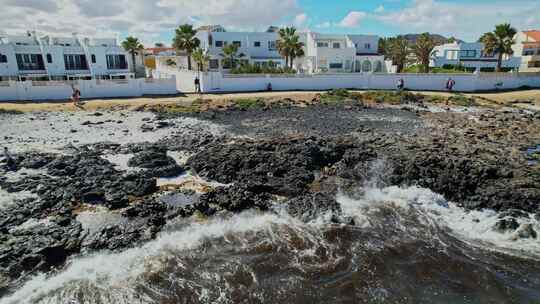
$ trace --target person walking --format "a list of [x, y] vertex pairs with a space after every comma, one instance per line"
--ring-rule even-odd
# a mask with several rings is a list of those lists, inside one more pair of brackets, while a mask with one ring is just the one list
[[72, 88], [72, 92], [71, 99], [73, 103], [77, 106], [80, 104], [80, 97], [81, 93], [80, 90], [73, 85], [70, 87]]
[[[453, 88], [455, 85], [455, 81], [450, 77], [449, 77], [446, 82], [446, 88], [447, 92], [452, 93]], [[449, 102], [450, 96], [446, 99], [445, 105], [446, 103], [447, 109], [448, 110], [450, 110], [449, 106]]]
[[200, 80], [198, 76], [196, 76], [194, 80], [194, 82], [196, 93], [200, 94], [201, 93]]

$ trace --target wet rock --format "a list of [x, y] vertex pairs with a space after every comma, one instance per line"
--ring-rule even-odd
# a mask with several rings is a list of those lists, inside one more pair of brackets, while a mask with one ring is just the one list
[[180, 174], [184, 171], [176, 162], [174, 159], [166, 154], [166, 150], [157, 148], [153, 148], [145, 151], [139, 152], [128, 161], [128, 165], [132, 167], [138, 167], [148, 169], [148, 174], [153, 177], [169, 177], [176, 176]]
[[497, 221], [494, 227], [495, 230], [504, 233], [508, 231], [514, 231], [520, 226], [516, 219], [512, 218], [507, 218], [505, 219], [501, 219]]
[[30, 220], [23, 225], [14, 228], [10, 230], [9, 234], [0, 233], [0, 265], [3, 270], [3, 275], [8, 277], [13, 284], [16, 279], [30, 275], [37, 271], [47, 271], [56, 266], [62, 265], [69, 255], [79, 252], [81, 243], [80, 238], [82, 230], [79, 222], [65, 219], [61, 223], [45, 220]]
[[534, 229], [532, 224], [530, 223], [526, 223], [521, 225], [517, 231], [515, 232], [514, 239], [531, 239], [529, 238], [536, 239], [537, 237], [537, 233]]
[[235, 212], [239, 212], [244, 210], [253, 208], [261, 210], [267, 210], [270, 205], [270, 195], [264, 192], [261, 192], [256, 189], [245, 186], [234, 185], [230, 187], [219, 187], [212, 191], [201, 195], [197, 204], [198, 210], [208, 215], [212, 214], [216, 210], [225, 210]]
[[354, 223], [349, 219], [341, 219], [341, 208], [334, 195], [321, 193], [315, 193], [294, 198], [286, 202], [288, 214], [299, 218], [303, 221], [308, 222], [316, 219], [319, 217], [330, 217], [333, 222], [340, 222], [345, 221], [345, 223]]

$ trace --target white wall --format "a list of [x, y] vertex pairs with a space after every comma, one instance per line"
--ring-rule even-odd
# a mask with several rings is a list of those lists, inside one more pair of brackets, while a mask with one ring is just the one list
[[[264, 91], [271, 82], [273, 90], [325, 90], [341, 88], [350, 89], [360, 89], [364, 90], [373, 89], [391, 90], [396, 88], [397, 81], [403, 77], [406, 89], [415, 90], [445, 91], [446, 80], [450, 77], [456, 81], [455, 90], [466, 92], [483, 91], [499, 89], [515, 89], [523, 86], [540, 87], [540, 74], [489, 73], [471, 74], [393, 74], [371, 73], [357, 73], [306, 75], [230, 75], [215, 72], [201, 73], [201, 83], [203, 92]], [[190, 79], [178, 77], [176, 82], [188, 86]]]
[[136, 97], [146, 95], [170, 95], [177, 94], [176, 83], [175, 78], [169, 79], [141, 79], [109, 80], [79, 80], [75, 82], [57, 81], [28, 81], [22, 82], [16, 81], [4, 82], [0, 82], [0, 101], [49, 100], [69, 100], [72, 93], [70, 84], [73, 83], [81, 92], [81, 98], [101, 98], [124, 97]]

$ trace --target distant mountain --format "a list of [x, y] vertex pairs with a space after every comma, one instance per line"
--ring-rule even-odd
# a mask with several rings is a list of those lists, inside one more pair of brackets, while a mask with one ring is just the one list
[[[430, 35], [435, 41], [437, 45], [443, 44], [447, 43], [448, 39], [448, 38], [438, 34], [430, 34]], [[411, 44], [416, 44], [417, 39], [419, 38], [421, 34], [406, 34], [402, 36]], [[462, 43], [462, 40], [458, 39], [455, 40]]]

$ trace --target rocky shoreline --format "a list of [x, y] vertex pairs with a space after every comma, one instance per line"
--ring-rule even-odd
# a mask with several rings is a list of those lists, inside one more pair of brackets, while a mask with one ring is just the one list
[[[417, 186], [430, 189], [468, 210], [493, 209], [502, 215], [493, 230], [502, 232], [515, 231], [520, 238], [536, 239], [538, 232], [532, 226], [520, 225], [520, 218], [533, 214], [540, 221], [540, 156], [527, 150], [540, 144], [540, 113], [526, 111], [479, 109], [463, 112], [429, 111], [425, 107], [375, 108], [344, 103], [303, 107], [291, 106], [270, 108], [260, 107], [246, 109], [230, 108], [193, 113], [157, 113], [139, 123], [140, 131], [150, 136], [154, 132], [168, 130], [166, 135], [153, 142], [110, 143], [102, 142], [65, 147], [62, 154], [30, 150], [16, 154], [17, 170], [36, 170], [37, 174], [22, 175], [15, 179], [7, 177], [8, 172], [1, 166], [0, 189], [9, 193], [29, 192], [34, 195], [0, 208], [0, 296], [12, 292], [34, 274], [59, 270], [70, 256], [87, 254], [99, 250], [120, 250], [138, 245], [154, 238], [169, 223], [175, 220], [195, 216], [206, 218], [225, 212], [235, 213], [250, 209], [273, 213], [276, 202], [301, 221], [310, 221], [321, 213], [330, 214], [333, 222], [345, 225], [355, 225], [354, 220], [343, 215], [335, 199], [338, 192], [355, 196], [363, 186]], [[222, 184], [196, 191], [160, 179], [186, 175]], [[98, 208], [116, 216], [114, 220], [92, 230], [81, 222], [81, 215]], [[186, 118], [224, 126], [225, 132], [218, 134], [199, 128], [181, 130], [174, 120]], [[106, 159], [105, 155], [125, 155], [129, 171]], [[180, 164], [170, 153], [188, 152], [188, 160]], [[162, 198], [167, 195], [179, 195], [185, 201], [174, 203]], [[78, 128], [96, 127], [84, 122]]]

